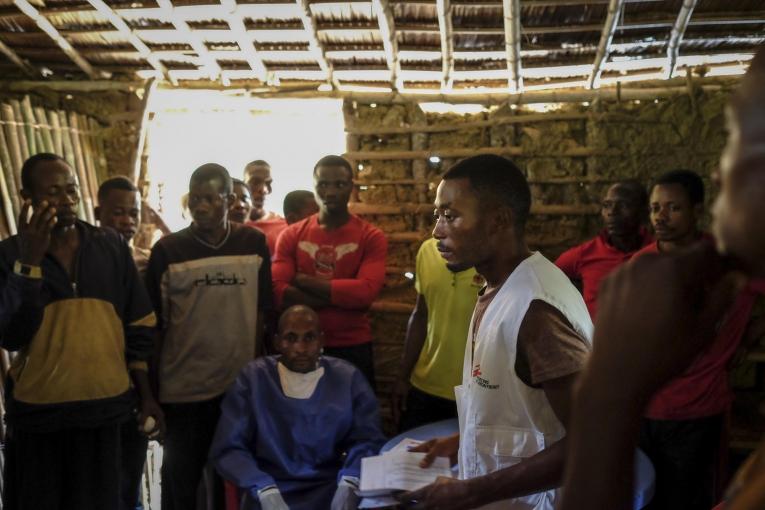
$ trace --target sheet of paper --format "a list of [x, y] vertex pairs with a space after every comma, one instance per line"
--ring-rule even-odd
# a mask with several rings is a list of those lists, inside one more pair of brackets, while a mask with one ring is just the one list
[[389, 452], [384, 455], [362, 459], [361, 470], [361, 483], [358, 493], [363, 496], [376, 496], [388, 494], [397, 491], [409, 491], [418, 489], [432, 483], [440, 476], [451, 477], [451, 472], [448, 458], [438, 457], [429, 468], [421, 468], [419, 464], [426, 454], [403, 451]]

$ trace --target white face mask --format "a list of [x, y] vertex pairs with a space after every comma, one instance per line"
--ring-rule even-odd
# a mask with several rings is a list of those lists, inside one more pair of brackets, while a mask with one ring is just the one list
[[277, 363], [278, 372], [282, 389], [285, 395], [290, 398], [301, 399], [309, 399], [313, 394], [319, 381], [324, 374], [324, 367], [320, 367], [308, 373], [301, 373], [292, 371], [280, 362]]

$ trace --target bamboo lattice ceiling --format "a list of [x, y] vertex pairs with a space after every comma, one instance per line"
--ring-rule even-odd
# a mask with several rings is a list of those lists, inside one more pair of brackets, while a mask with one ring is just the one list
[[0, 74], [8, 78], [90, 79], [97, 80], [156, 76], [181, 86], [188, 80], [280, 88], [301, 87], [325, 90], [432, 90], [444, 93], [468, 89], [493, 92], [579, 87], [594, 88], [612, 83], [684, 76], [692, 68], [706, 75], [741, 74], [756, 46], [765, 42], [765, 12], [762, 0], [357, 0], [137, 0], [133, 2], [106, 0], [0, 0]]

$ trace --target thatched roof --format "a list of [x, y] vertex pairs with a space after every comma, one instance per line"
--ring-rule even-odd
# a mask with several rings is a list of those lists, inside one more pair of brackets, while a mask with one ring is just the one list
[[203, 80], [235, 86], [289, 88], [404, 90], [458, 90], [519, 91], [558, 87], [597, 87], [603, 84], [682, 76], [694, 68], [698, 74], [719, 75], [741, 74], [756, 46], [765, 42], [765, 6], [762, 0], [395, 0], [348, 1], [314, 0], [212, 0], [0, 0], [0, 75], [9, 78], [98, 80], [157, 76], [175, 84]]

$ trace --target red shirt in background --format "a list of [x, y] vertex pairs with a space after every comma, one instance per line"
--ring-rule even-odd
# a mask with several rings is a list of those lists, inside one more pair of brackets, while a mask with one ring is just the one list
[[[597, 309], [597, 298], [600, 282], [620, 265], [629, 260], [639, 249], [631, 252], [623, 252], [608, 243], [608, 235], [604, 229], [597, 237], [570, 249], [559, 256], [555, 263], [570, 279], [581, 280], [582, 284], [582, 294], [591, 317], [594, 321]], [[640, 231], [642, 239], [641, 249], [654, 240], [648, 230], [644, 228]]]
[[280, 235], [272, 265], [272, 275], [277, 306], [281, 308], [284, 292], [297, 272], [331, 280], [331, 306], [318, 310], [320, 321], [325, 337], [325, 344], [329, 347], [343, 347], [363, 344], [372, 341], [370, 324], [366, 313], [384, 284], [387, 240], [379, 229], [353, 215], [346, 224], [337, 229], [328, 231], [319, 225], [317, 214], [288, 227]]
[[[728, 364], [736, 351], [748, 324], [753, 306], [758, 294], [765, 294], [765, 280], [752, 280], [739, 294], [731, 307], [727, 312], [717, 337], [682, 374], [669, 382], [653, 396], [644, 414], [650, 419], [663, 420], [689, 420], [716, 415], [727, 411], [733, 399], [733, 395], [728, 382]], [[658, 253], [658, 243], [655, 242], [636, 253], [636, 257], [649, 253]], [[705, 235], [704, 239], [712, 239]]]
[[286, 229], [288, 225], [285, 219], [273, 213], [268, 213], [265, 217], [255, 221], [246, 221], [244, 225], [257, 228], [265, 234], [267, 244], [271, 257], [273, 258], [275, 251], [278, 238], [282, 231]]

